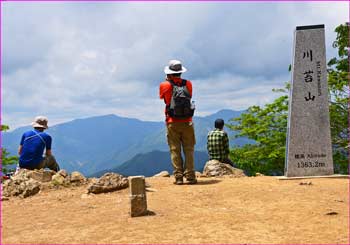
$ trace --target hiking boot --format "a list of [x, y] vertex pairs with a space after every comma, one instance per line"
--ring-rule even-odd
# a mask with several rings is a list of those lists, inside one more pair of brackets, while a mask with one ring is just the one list
[[176, 177], [175, 182], [172, 182], [176, 185], [182, 185], [183, 183], [183, 178], [177, 178]]
[[197, 179], [187, 179], [187, 184], [188, 184], [192, 185], [197, 183]]

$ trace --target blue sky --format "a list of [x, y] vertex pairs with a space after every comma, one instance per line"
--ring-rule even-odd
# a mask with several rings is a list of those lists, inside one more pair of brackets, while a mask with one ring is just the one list
[[2, 2], [2, 123], [14, 128], [29, 124], [36, 115], [46, 115], [51, 125], [75, 119], [99, 115], [112, 114], [152, 121], [164, 121], [164, 104], [158, 97], [158, 86], [165, 76], [163, 70], [170, 59], [179, 59], [188, 70], [182, 77], [192, 80], [194, 90], [193, 98], [196, 102], [196, 115], [203, 116], [225, 109], [241, 110], [253, 105], [263, 105], [273, 100], [278, 95], [271, 92], [272, 88], [282, 87], [291, 78], [288, 69], [292, 56], [293, 34], [296, 26], [304, 25], [325, 24], [327, 59], [337, 55], [331, 44], [335, 38], [334, 28], [338, 25], [349, 20], [348, 2], [314, 2], [248, 3], [224, 2], [220, 3], [178, 2], [167, 3], [155, 2], [148, 3], [134, 2], [77, 3]]

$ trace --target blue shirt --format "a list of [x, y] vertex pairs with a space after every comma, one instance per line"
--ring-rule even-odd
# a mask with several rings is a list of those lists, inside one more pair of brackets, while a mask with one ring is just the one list
[[19, 160], [19, 164], [21, 168], [35, 168], [43, 159], [43, 155], [45, 147], [46, 149], [47, 150], [51, 150], [51, 146], [52, 140], [51, 136], [44, 132], [40, 132], [39, 130], [34, 129], [24, 133], [22, 136], [20, 144], [22, 147], [22, 149]]

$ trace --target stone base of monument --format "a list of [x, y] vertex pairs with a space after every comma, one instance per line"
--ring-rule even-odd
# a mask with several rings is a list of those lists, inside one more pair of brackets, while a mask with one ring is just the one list
[[148, 215], [147, 204], [146, 192], [145, 183], [145, 177], [143, 176], [132, 176], [128, 178], [129, 182], [130, 194], [130, 208], [131, 206], [130, 213], [131, 217], [136, 217], [141, 216]]
[[333, 174], [335, 175], [331, 175], [315, 176], [304, 176], [290, 177], [282, 176], [278, 176], [277, 179], [281, 180], [285, 180], [302, 179], [307, 179], [324, 178], [337, 178], [346, 179], [350, 179], [350, 175], [343, 175]]

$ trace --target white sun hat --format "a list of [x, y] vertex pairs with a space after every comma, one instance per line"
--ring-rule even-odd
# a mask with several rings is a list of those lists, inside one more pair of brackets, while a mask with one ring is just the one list
[[48, 129], [48, 121], [47, 117], [43, 116], [37, 116], [31, 124], [34, 127], [32, 128], [37, 128], [35, 127], [41, 128]]
[[180, 61], [178, 60], [170, 60], [169, 63], [169, 65], [164, 68], [165, 75], [166, 74], [172, 74], [183, 73], [187, 71], [187, 69], [183, 66], [182, 65]]

